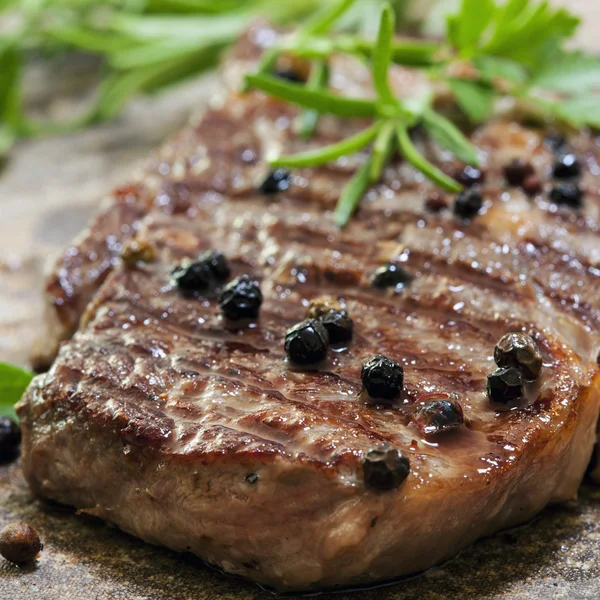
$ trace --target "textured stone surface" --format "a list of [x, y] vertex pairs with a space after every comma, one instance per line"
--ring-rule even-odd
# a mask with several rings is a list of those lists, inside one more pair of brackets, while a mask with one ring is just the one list
[[[0, 359], [25, 364], [30, 346], [40, 323], [40, 273], [47, 256], [67, 242], [85, 223], [99, 198], [113, 185], [127, 178], [137, 161], [168, 134], [176, 130], [191, 111], [207, 99], [213, 86], [211, 80], [190, 83], [157, 98], [134, 101], [116, 122], [74, 135], [24, 143], [17, 149], [0, 179]], [[30, 495], [17, 465], [0, 466], [0, 527], [13, 520], [25, 520], [36, 529], [47, 546], [35, 565], [20, 569], [0, 559], [0, 600], [257, 600], [272, 596], [254, 585], [216, 573], [191, 556], [182, 556], [143, 543], [95, 519], [76, 515], [72, 509], [42, 502]], [[580, 500], [565, 506], [549, 508], [531, 525], [480, 542], [453, 561], [412, 580], [376, 590], [322, 597], [347, 600], [443, 600], [452, 598], [486, 600], [511, 600], [540, 599], [597, 600], [600, 596], [600, 489], [583, 487]], [[600, 48], [595, 23], [600, 22], [600, 3], [589, 0], [562, 0], [587, 16], [582, 37], [589, 47]]]

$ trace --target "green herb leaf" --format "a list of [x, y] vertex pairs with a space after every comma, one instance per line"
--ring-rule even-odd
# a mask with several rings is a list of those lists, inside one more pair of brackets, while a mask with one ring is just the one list
[[417, 169], [423, 173], [430, 179], [448, 191], [457, 192], [462, 189], [461, 185], [455, 180], [446, 175], [439, 169], [428, 161], [417, 149], [411, 140], [405, 125], [399, 124], [396, 130], [400, 149], [404, 157]]
[[50, 38], [68, 45], [79, 48], [86, 51], [104, 54], [108, 51], [113, 52], [130, 48], [136, 43], [131, 38], [110, 32], [102, 31], [96, 31], [83, 26], [79, 27], [75, 26], [50, 27], [47, 32]]
[[391, 44], [394, 32], [394, 15], [390, 5], [387, 2], [382, 9], [379, 30], [377, 39], [373, 53], [373, 65], [372, 72], [373, 82], [380, 101], [384, 104], [392, 105], [396, 105], [396, 100], [390, 88], [388, 80], [388, 72], [391, 61]]
[[[17, 137], [17, 133], [15, 129], [7, 124], [0, 123], [0, 161], [6, 156], [16, 141]], [[2, 166], [0, 163], [0, 167]]]
[[6, 363], [0, 362], [0, 416], [14, 416], [14, 405], [21, 397], [34, 376], [34, 374], [19, 367]]
[[464, 162], [471, 165], [478, 165], [478, 160], [477, 155], [473, 146], [453, 123], [441, 115], [430, 109], [423, 114], [423, 125], [432, 138], [441, 146], [451, 152], [458, 158]]
[[580, 92], [593, 89], [600, 89], [600, 61], [597, 57], [583, 54], [579, 52], [571, 52], [562, 54], [549, 60], [534, 77], [530, 83], [530, 87], [536, 87], [569, 93]]
[[312, 90], [308, 90], [302, 85], [284, 82], [274, 77], [266, 75], [248, 75], [246, 78], [250, 86], [297, 105], [313, 109], [322, 114], [326, 113], [346, 117], [372, 117], [376, 115], [377, 109], [376, 105], [373, 101], [361, 99], [349, 98], [338, 96], [328, 92]]
[[510, 58], [530, 67], [537, 65], [541, 59], [545, 58], [552, 49], [558, 47], [562, 41], [572, 36], [579, 23], [578, 19], [563, 9], [554, 9], [547, 1], [539, 2], [531, 0], [510, 1], [503, 10], [501, 8], [495, 21], [495, 31], [488, 41], [481, 47], [481, 51], [486, 54]]
[[554, 103], [553, 110], [561, 119], [576, 126], [588, 126], [596, 128], [600, 128], [600, 106], [597, 94], [590, 93], [586, 95], [579, 95], [568, 100]]
[[491, 84], [500, 79], [517, 84], [524, 82], [527, 77], [527, 72], [525, 68], [518, 63], [509, 59], [492, 56], [482, 55], [474, 58], [474, 63], [479, 72], [481, 79]]
[[[311, 90], [321, 91], [327, 89], [329, 74], [329, 70], [325, 59], [319, 59], [312, 65], [309, 77], [307, 83], [307, 88]], [[316, 127], [319, 117], [319, 113], [315, 110], [310, 109], [304, 111], [301, 117], [300, 134], [303, 139], [309, 139], [312, 135]]]
[[491, 115], [496, 94], [494, 89], [489, 86], [471, 80], [451, 78], [448, 83], [456, 98], [458, 104], [470, 120], [476, 123], [483, 122]]
[[21, 117], [21, 100], [20, 87], [21, 65], [21, 56], [16, 46], [9, 45], [0, 54], [0, 123], [5, 123], [10, 125], [15, 131], [19, 124]]
[[272, 166], [299, 167], [309, 167], [322, 165], [333, 161], [340, 157], [352, 154], [361, 149], [373, 140], [377, 134], [381, 126], [378, 122], [370, 127], [362, 131], [335, 144], [302, 153], [278, 158], [268, 162]]
[[316, 35], [326, 33], [337, 20], [354, 4], [355, 0], [340, 0], [329, 4], [325, 3], [322, 9], [315, 14], [312, 18], [308, 20], [302, 30], [305, 35]]
[[484, 31], [488, 28], [494, 17], [496, 10], [493, 0], [463, 0], [459, 13], [453, 20], [452, 29], [453, 29], [452, 40], [459, 50], [469, 50], [474, 48]]
[[389, 159], [395, 133], [396, 123], [393, 119], [383, 123], [378, 133], [373, 146], [370, 171], [369, 176], [370, 182], [372, 183], [378, 180], [385, 165]]
[[440, 45], [431, 42], [416, 40], [396, 41], [392, 42], [392, 61], [397, 64], [415, 67], [427, 67], [432, 66], [440, 62], [436, 57], [440, 50]]
[[344, 227], [352, 216], [366, 191], [369, 186], [372, 158], [370, 157], [356, 172], [345, 187], [338, 201], [333, 217], [335, 224], [339, 227]]

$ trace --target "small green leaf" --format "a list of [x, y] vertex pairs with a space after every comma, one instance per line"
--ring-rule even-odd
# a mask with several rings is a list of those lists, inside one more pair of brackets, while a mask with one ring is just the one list
[[553, 57], [535, 76], [531, 82], [531, 87], [538, 87], [543, 89], [554, 90], [569, 93], [579, 92], [600, 88], [600, 61], [596, 56], [588, 55], [578, 52], [572, 52]]
[[478, 165], [478, 159], [475, 149], [468, 140], [453, 123], [441, 115], [431, 110], [427, 110], [423, 115], [423, 125], [431, 137], [442, 147], [450, 151], [458, 158], [464, 162], [471, 165]]
[[14, 128], [6, 124], [0, 123], [0, 161], [7, 155], [16, 141], [17, 137], [17, 134]]
[[458, 14], [451, 14], [446, 16], [446, 37], [450, 44], [456, 48], [460, 47], [459, 27], [460, 23]]
[[406, 126], [399, 124], [396, 130], [400, 149], [405, 159], [430, 179], [448, 191], [457, 192], [463, 188], [456, 180], [452, 179], [431, 163], [417, 150], [409, 136]]
[[166, 42], [150, 42], [109, 53], [108, 60], [110, 66], [119, 71], [125, 71], [144, 68], [157, 65], [161, 65], [178, 57], [189, 53], [200, 48], [205, 48], [210, 47], [210, 44], [200, 46], [196, 43], [173, 41]]
[[327, 32], [331, 27], [355, 2], [355, 0], [338, 0], [335, 2], [330, 2], [324, 3], [323, 8], [307, 21], [301, 31], [306, 35], [319, 35]]
[[392, 61], [397, 64], [415, 67], [426, 67], [431, 66], [439, 62], [436, 56], [440, 49], [439, 44], [425, 41], [419, 41], [408, 40], [404, 41], [394, 41], [392, 44]]
[[499, 79], [505, 80], [517, 84], [524, 82], [527, 77], [527, 72], [525, 68], [518, 63], [512, 60], [493, 56], [483, 55], [474, 58], [474, 63], [479, 72], [480, 78], [489, 83], [493, 83]]
[[598, 94], [591, 94], [578, 96], [567, 100], [555, 103], [553, 107], [554, 112], [562, 119], [578, 127], [585, 126], [600, 128], [600, 104], [598, 100]]
[[4, 122], [9, 124], [14, 128], [18, 127], [21, 116], [22, 109], [20, 88], [21, 68], [21, 54], [16, 46], [8, 45], [0, 54], [0, 122]]
[[458, 104], [470, 120], [476, 123], [482, 122], [489, 118], [492, 112], [495, 98], [495, 91], [493, 88], [474, 81], [464, 79], [450, 78], [448, 83], [456, 98]]
[[47, 33], [49, 37], [55, 40], [83, 50], [102, 54], [111, 53], [131, 47], [135, 42], [130, 39], [111, 32], [99, 31], [88, 29], [83, 26], [79, 27], [75, 26], [64, 26], [60, 27], [52, 27], [48, 28]]
[[515, 19], [521, 15], [523, 11], [527, 8], [528, 4], [527, 0], [508, 0], [505, 4], [503, 8], [500, 9], [500, 17], [499, 22], [507, 23]]
[[[329, 70], [325, 59], [319, 59], [312, 65], [309, 77], [306, 85], [308, 89], [320, 91], [327, 89], [329, 74]], [[319, 114], [316, 110], [306, 109], [301, 116], [300, 134], [303, 139], [309, 139], [312, 135], [316, 127], [319, 118]]]
[[178, 16], [168, 15], [141, 15], [119, 11], [108, 23], [109, 30], [139, 41], [177, 41], [182, 43], [197, 42], [213, 43], [227, 39], [232, 39], [239, 35], [247, 24], [252, 15], [248, 8], [240, 11], [215, 15], [182, 15]]
[[396, 100], [390, 88], [388, 80], [388, 73], [391, 60], [392, 51], [391, 46], [394, 33], [394, 14], [389, 3], [385, 3], [382, 8], [378, 36], [375, 45], [372, 58], [373, 62], [372, 72], [373, 82], [380, 101], [384, 104], [394, 105]]
[[302, 85], [284, 82], [274, 77], [266, 75], [248, 75], [246, 79], [250, 86], [292, 103], [324, 113], [333, 114], [344, 117], [372, 117], [376, 115], [377, 109], [376, 105], [373, 101], [355, 98], [348, 98], [322, 91], [308, 90]]
[[378, 180], [385, 165], [388, 162], [394, 137], [396, 125], [395, 121], [391, 120], [384, 123], [380, 129], [373, 145], [371, 163], [371, 167], [369, 175], [370, 182], [372, 183]]
[[518, 2], [510, 2], [504, 10], [500, 10], [496, 19], [494, 33], [481, 49], [483, 53], [513, 59], [529, 67], [534, 67], [564, 40], [572, 36], [579, 24], [579, 19], [564, 9], [555, 10], [547, 1], [537, 2], [520, 0], [522, 7], [518, 8]]
[[455, 22], [452, 27], [456, 29], [452, 32], [453, 41], [459, 50], [469, 50], [475, 47], [480, 38], [492, 21], [496, 11], [496, 7], [493, 0], [463, 0], [460, 11]]
[[14, 416], [14, 406], [21, 397], [34, 376], [34, 374], [14, 365], [0, 362], [0, 415], [5, 416]]
[[424, 88], [420, 93], [404, 100], [403, 101], [403, 107], [410, 116], [410, 121], [407, 125], [412, 126], [417, 124], [421, 119], [424, 113], [431, 107], [434, 97], [434, 93], [432, 88]]
[[355, 173], [344, 188], [336, 206], [333, 217], [335, 224], [339, 227], [344, 227], [352, 216], [366, 191], [369, 185], [369, 176], [371, 169], [372, 158], [370, 157]]
[[346, 156], [354, 153], [361, 149], [373, 140], [377, 134], [381, 125], [377, 123], [360, 132], [337, 143], [324, 147], [293, 155], [281, 157], [270, 161], [270, 165], [274, 166], [297, 167], [309, 167], [322, 165], [333, 161], [342, 156]]

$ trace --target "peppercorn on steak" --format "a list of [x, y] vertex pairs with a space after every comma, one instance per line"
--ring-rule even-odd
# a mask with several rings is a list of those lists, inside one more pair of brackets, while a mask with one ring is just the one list
[[[490, 123], [471, 134], [482, 158], [482, 169], [465, 168], [433, 146], [422, 149], [446, 172], [462, 179], [467, 188], [458, 199], [442, 192], [399, 158], [387, 169], [344, 230], [334, 227], [331, 213], [341, 189], [361, 163], [361, 155], [325, 167], [270, 172], [264, 160], [269, 153], [315, 146], [345, 137], [361, 124], [323, 116], [310, 143], [294, 134], [297, 109], [257, 92], [239, 93], [242, 75], [253, 68], [273, 31], [258, 23], [239, 43], [222, 68], [225, 92], [193, 123], [149, 160], [141, 177], [116, 191], [89, 227], [60, 258], [47, 282], [54, 340], [66, 339], [49, 371], [37, 377], [18, 406], [23, 430], [23, 468], [34, 492], [110, 521], [148, 542], [194, 553], [215, 566], [281, 590], [311, 590], [372, 582], [417, 572], [448, 558], [480, 537], [526, 521], [548, 504], [574, 499], [592, 451], [600, 402], [596, 362], [600, 321], [600, 216], [598, 148], [585, 133], [563, 140], [506, 119]], [[332, 60], [332, 87], [369, 95], [368, 70], [342, 57]], [[415, 74], [397, 68], [391, 82], [399, 95], [423, 84]]]

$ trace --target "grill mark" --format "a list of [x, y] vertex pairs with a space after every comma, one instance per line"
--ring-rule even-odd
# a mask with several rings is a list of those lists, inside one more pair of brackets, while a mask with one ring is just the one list
[[[91, 398], [117, 398], [118, 412], [112, 414], [119, 415], [118, 423], [127, 440], [137, 445], [154, 444], [165, 441], [166, 437], [155, 432], [155, 428], [146, 426], [143, 415], [138, 412], [135, 417], [129, 418], [129, 412], [135, 413], [135, 406], [157, 406], [157, 401], [162, 395], [165, 385], [152, 391], [143, 389], [118, 377], [115, 372], [88, 372], [85, 363], [78, 368], [79, 377], [87, 384], [87, 394]], [[341, 431], [349, 429], [365, 436], [367, 440], [385, 440], [353, 421], [326, 410], [326, 405], [309, 404], [287, 397], [277, 390], [256, 386], [223, 373], [204, 369], [206, 378], [221, 383], [226, 387], [233, 386], [251, 393], [263, 399], [262, 403], [256, 402], [260, 413], [264, 408], [264, 397], [271, 399], [273, 407], [279, 408], [285, 405], [294, 407], [303, 418], [310, 416], [314, 419], [313, 427], [320, 423], [324, 427], [335, 427]], [[258, 418], [256, 409], [240, 417], [241, 413], [233, 414], [215, 414], [202, 412], [205, 404], [202, 400], [206, 391], [206, 387], [194, 398], [195, 415], [202, 415], [202, 421], [208, 417], [213, 421], [217, 419], [242, 421], [248, 424]], [[158, 373], [169, 379], [171, 388], [177, 388], [177, 384], [172, 377], [173, 372], [180, 376], [179, 384], [186, 381], [189, 371], [183, 372], [173, 368], [167, 356], [163, 361], [167, 364], [164, 369], [160, 368], [162, 361], [157, 361]], [[302, 436], [295, 435], [302, 426], [298, 421], [291, 423], [289, 430], [280, 430], [287, 436], [294, 436], [292, 444], [301, 452], [311, 459], [310, 444], [301, 444]], [[151, 414], [155, 414], [158, 420], [165, 423], [163, 429], [173, 430], [174, 419], [168, 415], [168, 410], [163, 402], [159, 408], [151, 408]], [[249, 426], [244, 429], [235, 428], [236, 431], [252, 436], [258, 441], [276, 442], [281, 444], [282, 440], [272, 439], [259, 434]], [[184, 362], [198, 369], [199, 364], [187, 356]], [[229, 411], [237, 412], [235, 406], [228, 406]], [[86, 355], [93, 347], [87, 346], [85, 351]], [[326, 438], [318, 438], [321, 444], [326, 442]], [[323, 460], [318, 457], [311, 457], [318, 461]], [[273, 424], [267, 425], [272, 430]], [[313, 445], [317, 442], [312, 440]]]

